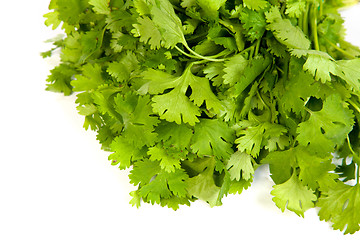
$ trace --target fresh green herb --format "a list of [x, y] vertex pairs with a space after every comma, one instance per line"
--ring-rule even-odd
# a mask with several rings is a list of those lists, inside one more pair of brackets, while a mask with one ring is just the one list
[[219, 206], [224, 195], [240, 193], [250, 186], [256, 169], [263, 164], [268, 164], [275, 184], [271, 192], [275, 204], [283, 211], [287, 209], [302, 217], [309, 208], [320, 207], [319, 219], [332, 222], [334, 228], [352, 234], [360, 229], [360, 137], [360, 49], [344, 40], [343, 22], [338, 9], [357, 1], [326, 0], [144, 0], [51, 0], [45, 23], [54, 29], [61, 26], [66, 35], [54, 40], [55, 48], [42, 55], [48, 58], [57, 47], [61, 49], [61, 63], [50, 72], [47, 89], [68, 95], [77, 91], [78, 112], [85, 117], [84, 128], [94, 130], [103, 149], [110, 152], [109, 161], [121, 169], [131, 168], [129, 179], [139, 189], [131, 193], [133, 205], [139, 206], [141, 201], [177, 209], [197, 199], [208, 202], [212, 206]]

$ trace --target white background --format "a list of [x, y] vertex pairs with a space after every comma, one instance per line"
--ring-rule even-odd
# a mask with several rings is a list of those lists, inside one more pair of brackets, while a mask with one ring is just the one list
[[[42, 41], [55, 36], [54, 32], [44, 26], [42, 15], [47, 12], [48, 0], [19, 1], [2, 1], [0, 17], [0, 135], [1, 139], [0, 148], [0, 239], [5, 240], [22, 239], [51, 240], [110, 239], [215, 239], [325, 239], [329, 240], [348, 239], [360, 239], [360, 233], [343, 236], [341, 232], [331, 230], [329, 223], [319, 221], [316, 208], [307, 211], [304, 219], [288, 211], [282, 213], [272, 202], [270, 194], [272, 183], [266, 175], [267, 171], [266, 167], [262, 167], [257, 173], [252, 187], [240, 195], [231, 195], [223, 199], [223, 206], [212, 208], [198, 200], [191, 207], [183, 206], [178, 211], [145, 204], [139, 210], [128, 204], [130, 199], [129, 192], [136, 188], [128, 182], [127, 171], [121, 171], [114, 167], [107, 161], [108, 153], [102, 151], [93, 132], [86, 132], [82, 127], [83, 119], [75, 109], [74, 96], [66, 97], [59, 94], [44, 91], [46, 78], [55, 63], [41, 58], [38, 53], [51, 47]], [[344, 12], [349, 39], [353, 44], [360, 45], [360, 5]]]

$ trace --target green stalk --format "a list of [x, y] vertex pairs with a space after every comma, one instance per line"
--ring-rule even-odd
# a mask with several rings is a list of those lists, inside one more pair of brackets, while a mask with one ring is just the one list
[[260, 38], [256, 40], [255, 51], [254, 56], [258, 55], [260, 47], [261, 42], [261, 38]]
[[271, 121], [272, 119], [272, 112], [270, 106], [265, 102], [263, 98], [259, 92], [258, 90], [256, 93], [256, 94], [258, 98], [259, 98], [261, 102], [264, 106], [270, 113], [269, 119], [267, 120]]
[[357, 186], [359, 184], [360, 174], [360, 167], [357, 163], [357, 171], [356, 182]]
[[348, 99], [347, 102], [351, 104], [352, 108], [353, 106], [360, 114], [360, 107], [354, 102], [350, 99]]
[[314, 46], [315, 50], [320, 50], [318, 39], [317, 24], [317, 12], [316, 14], [317, 9], [316, 5], [313, 5], [313, 8], [311, 10], [310, 16], [312, 19], [312, 33], [314, 42]]
[[322, 0], [321, 2], [320, 0], [319, 13], [319, 14], [320, 19], [323, 14], [323, 8], [324, 0]]
[[208, 60], [203, 60], [205, 59], [197, 61], [190, 63], [193, 65], [199, 65], [209, 62]]
[[187, 45], [184, 45], [188, 50], [190, 53], [201, 59], [208, 60], [208, 61], [221, 62], [226, 60], [224, 59], [215, 59], [211, 57], [203, 56], [199, 54], [194, 51], [186, 44]]
[[186, 56], [190, 58], [198, 58], [195, 56], [191, 55], [187, 53], [177, 46], [175, 46], [175, 50], [176, 49], [181, 53]]
[[[348, 134], [347, 137], [347, 141], [350, 152], [353, 154], [353, 158], [356, 158], [354, 157], [358, 158], [358, 156], [354, 151], [351, 146], [350, 140]], [[360, 166], [359, 166], [357, 161], [355, 161], [356, 165], [357, 165], [356, 180], [356, 184], [359, 184], [360, 174]]]
[[183, 43], [183, 44], [185, 47], [191, 54], [186, 53], [186, 52], [179, 48], [180, 47], [175, 46], [175, 50], [176, 49], [180, 52], [186, 56], [190, 57], [191, 58], [196, 58], [210, 61], [215, 62], [222, 62], [226, 60], [224, 59], [219, 59], [213, 58], [217, 56], [203, 56], [197, 53], [190, 48], [186, 42], [185, 40]]
[[[360, 167], [358, 161], [356, 162], [357, 168], [356, 179], [356, 183], [359, 184], [360, 178]], [[360, 114], [360, 107], [354, 102], [350, 99], [348, 99], [347, 102], [349, 102], [351, 106], [355, 108], [355, 110], [357, 110]], [[351, 146], [350, 140], [348, 135], [347, 138], [348, 146], [351, 152], [354, 156], [358, 157], [358, 155], [356, 155]]]
[[309, 5], [310, 4], [306, 3], [306, 8], [303, 15], [303, 19], [302, 24], [303, 28], [302, 28], [305, 35], [308, 35], [308, 23], [309, 15], [308, 17], [309, 11]]
[[304, 13], [300, 15], [298, 19], [298, 26], [301, 27], [299, 28], [303, 30], [305, 28], [303, 27], [304, 21], [304, 16], [303, 18], [304, 14]]
[[347, 141], [349, 149], [353, 155], [356, 155], [351, 146], [350, 140], [348, 134], [347, 136]]
[[345, 56], [350, 59], [354, 59], [357, 57], [355, 57], [335, 44], [331, 42], [331, 41], [324, 37], [322, 38], [326, 40], [325, 41], [333, 47], [338, 51], [342, 53]]

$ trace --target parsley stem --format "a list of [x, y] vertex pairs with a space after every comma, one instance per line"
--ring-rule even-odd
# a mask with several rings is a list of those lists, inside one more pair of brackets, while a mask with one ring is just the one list
[[353, 150], [351, 146], [350, 140], [348, 134], [347, 136], [347, 141], [349, 149], [353, 155], [357, 155], [356, 154]]
[[[304, 106], [304, 108], [311, 116], [313, 113], [313, 111], [308, 108], [309, 107]], [[305, 104], [306, 106], [307, 101]]]
[[317, 9], [316, 5], [313, 5], [312, 12], [311, 16], [313, 21], [312, 22], [312, 31], [314, 43], [314, 46], [315, 50], [319, 51], [320, 49], [318, 40], [317, 23], [317, 15], [316, 13]]
[[323, 4], [324, 0], [322, 0], [320, 1], [319, 12], [319, 13], [320, 18], [323, 14]]
[[189, 51], [191, 53], [197, 57], [201, 59], [212, 61], [217, 62], [221, 62], [226, 60], [224, 59], [216, 59], [211, 57], [203, 56], [199, 54], [194, 51], [189, 47], [186, 44], [185, 46]]
[[356, 183], [359, 184], [360, 174], [360, 167], [357, 163], [357, 170]]
[[[217, 54], [212, 56], [214, 58], [221, 57], [219, 56], [224, 56], [228, 55], [232, 53], [233, 52], [227, 49], [226, 49], [222, 51]], [[201, 59], [203, 60], [196, 61], [191, 63], [194, 64], [202, 64], [210, 61], [206, 59]]]
[[360, 107], [354, 102], [350, 99], [348, 99], [347, 102], [351, 104], [352, 108], [353, 106], [360, 114]]
[[176, 49], [181, 53], [186, 56], [192, 58], [198, 58], [195, 56], [191, 55], [187, 53], [177, 46], [175, 46], [175, 50]]
[[[356, 158], [358, 158], [358, 156], [354, 151], [351, 146], [350, 139], [349, 140], [349, 135], [347, 135], [347, 141], [350, 152], [353, 154], [353, 159]], [[358, 162], [355, 161], [355, 162], [357, 166], [356, 180], [356, 184], [359, 184], [360, 174], [360, 166], [359, 168]]]
[[303, 15], [303, 28], [302, 28], [305, 35], [308, 35], [308, 21], [309, 15], [308, 17], [309, 9], [309, 5], [310, 4], [306, 3], [306, 9]]
[[303, 27], [304, 21], [304, 13], [303, 13], [299, 16], [298, 21], [298, 26], [301, 27], [299, 28], [303, 30], [305, 28]]
[[259, 52], [261, 42], [261, 38], [260, 38], [258, 39], [257, 39], [255, 47], [255, 51], [254, 56], [256, 56]]
[[[226, 60], [224, 59], [217, 59], [212, 57], [214, 56], [208, 56], [210, 57], [204, 56], [203, 56], [199, 54], [194, 51], [185, 43], [186, 44], [183, 44], [186, 48], [191, 54], [189, 54], [183, 51], [183, 50], [176, 46], [175, 47], [178, 51], [187, 56], [191, 58], [195, 58], [202, 59], [215, 62], [221, 62]], [[192, 54], [194, 55], [191, 55]]]
[[210, 61], [204, 59], [203, 60], [199, 60], [199, 61], [192, 62], [192, 65], [198, 65], [203, 64]]
[[264, 106], [270, 113], [270, 114], [269, 118], [271, 119], [267, 119], [271, 121], [272, 119], [271, 120], [272, 112], [270, 106], [265, 102], [263, 98], [259, 92], [258, 90], [256, 93], [261, 102]]
[[328, 43], [338, 51], [342, 53], [345, 56], [350, 59], [355, 59], [355, 57], [349, 53], [338, 46], [329, 40], [327, 38], [323, 37], [327, 43]]
[[284, 74], [284, 72], [280, 67], [276, 66], [276, 68], [280, 73]]
[[356, 166], [357, 166], [356, 181], [357, 186], [359, 184], [360, 176], [360, 167], [357, 162]]

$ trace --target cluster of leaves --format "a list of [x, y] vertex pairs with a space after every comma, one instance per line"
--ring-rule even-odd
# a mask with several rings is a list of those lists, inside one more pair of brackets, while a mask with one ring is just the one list
[[130, 182], [139, 188], [131, 193], [133, 205], [139, 206], [141, 201], [177, 209], [181, 205], [200, 199], [214, 206], [221, 205], [221, 199], [228, 194], [240, 193], [251, 185], [254, 173], [258, 166], [268, 163], [274, 184], [271, 194], [276, 205], [283, 211], [287, 209], [302, 217], [308, 208], [319, 207], [319, 219], [332, 222], [334, 228], [353, 234], [360, 229], [359, 137], [360, 103], [360, 49], [344, 40], [343, 20], [337, 10], [350, 1], [331, 0], [95, 0], [51, 0], [45, 23], [54, 29], [61, 26], [67, 36], [54, 40], [55, 48], [42, 55], [47, 58], [57, 47], [61, 49], [61, 62], [49, 75], [47, 89], [68, 95], [77, 91], [78, 112], [85, 117], [84, 128], [94, 130], [103, 149], [110, 152], [109, 161], [121, 169], [131, 168]]

